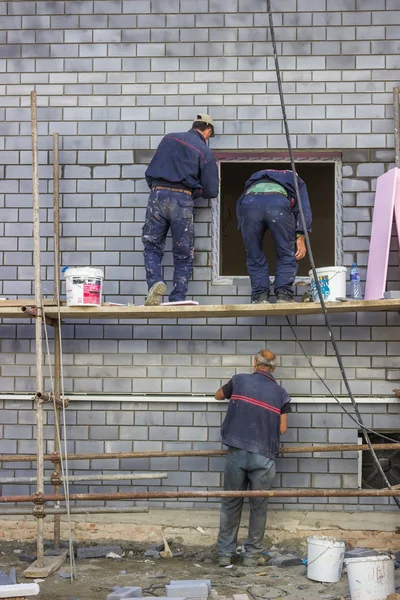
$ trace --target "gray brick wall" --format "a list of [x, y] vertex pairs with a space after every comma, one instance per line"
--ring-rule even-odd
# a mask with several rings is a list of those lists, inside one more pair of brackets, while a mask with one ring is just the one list
[[[67, 412], [67, 432], [70, 453], [216, 449], [220, 448], [219, 431], [227, 405], [204, 403], [193, 404], [172, 402], [168, 403], [86, 401], [72, 403]], [[164, 489], [175, 490], [208, 488], [212, 490], [222, 489], [224, 457], [182, 457], [174, 458], [87, 460], [70, 462], [71, 473], [82, 475], [95, 472], [164, 471], [168, 471], [168, 480], [138, 481], [133, 483], [133, 489], [144, 491]], [[358, 453], [317, 453], [313, 455], [292, 452], [277, 459], [277, 473], [273, 487], [296, 488], [353, 488], [358, 486]], [[289, 430], [282, 438], [283, 445], [295, 447], [308, 442], [344, 442], [357, 443], [358, 429], [336, 404], [294, 404], [292, 413], [288, 416]], [[0, 400], [0, 452], [19, 453], [35, 452], [35, 443], [32, 439], [35, 416], [31, 402], [14, 400]], [[273, 508], [303, 509], [305, 503], [309, 509], [338, 511], [344, 508], [351, 510], [397, 510], [392, 500], [384, 498], [378, 500], [347, 498], [314, 498], [270, 499]], [[398, 406], [391, 404], [360, 404], [367, 425], [392, 429], [398, 422]], [[70, 487], [72, 492], [126, 491], [131, 481], [111, 482], [73, 483]], [[28, 463], [3, 463], [0, 473], [0, 477], [21, 476], [35, 476], [35, 465]], [[45, 451], [53, 451], [53, 410], [45, 410]], [[33, 493], [35, 485], [0, 485], [0, 494]], [[204, 501], [186, 500], [185, 507], [204, 507]], [[170, 501], [163, 503], [153, 501], [149, 505], [177, 507], [177, 502]], [[51, 475], [52, 463], [45, 463], [46, 474]], [[218, 502], [211, 499], [206, 505], [218, 507]], [[309, 428], [312, 422], [315, 429]]]
[[[0, 296], [21, 297], [33, 294], [29, 91], [37, 89], [39, 101], [39, 148], [42, 233], [43, 289], [49, 295], [53, 292], [52, 219], [52, 132], [60, 132], [62, 265], [96, 265], [105, 269], [105, 300], [142, 303], [146, 292], [140, 239], [148, 193], [143, 172], [164, 133], [189, 127], [195, 112], [208, 111], [216, 118], [218, 135], [211, 143], [216, 151], [280, 150], [286, 148], [267, 24], [266, 4], [253, 0], [228, 0], [224, 5], [214, 0], [133, 0], [59, 1], [55, 2], [9, 1], [0, 5]], [[376, 177], [393, 165], [392, 87], [399, 82], [398, 55], [400, 9], [394, 0], [337, 2], [283, 0], [272, 3], [293, 145], [295, 149], [342, 151], [344, 265], [357, 261], [365, 278]], [[66, 323], [63, 327], [66, 393], [210, 394], [236, 372], [251, 370], [251, 354], [267, 344], [279, 355], [278, 379], [292, 395], [317, 395], [323, 392], [290, 335], [283, 318], [260, 319], [192, 320], [137, 322]], [[123, 449], [217, 446], [221, 408], [211, 404], [155, 406], [101, 405], [82, 404], [71, 409], [71, 445], [76, 451]], [[399, 378], [400, 317], [394, 313], [333, 316], [337, 336], [355, 395], [390, 396]], [[0, 322], [0, 393], [31, 393], [34, 389], [34, 328], [28, 322]], [[203, 201], [196, 211], [196, 266], [189, 292], [203, 303], [246, 302], [249, 296], [248, 285], [215, 285], [211, 280], [211, 206]], [[310, 458], [284, 458], [276, 485], [354, 485], [354, 458]], [[306, 410], [299, 404], [287, 439], [294, 442], [354, 440], [352, 425], [330, 405]], [[338, 395], [345, 392], [322, 319], [316, 315], [296, 318], [298, 332], [320, 373]], [[26, 405], [6, 401], [2, 416], [0, 451], [34, 451], [33, 431]], [[208, 463], [178, 462], [170, 485], [206, 485], [201, 473], [211, 474], [208, 486], [220, 485], [218, 461]], [[399, 406], [388, 405], [382, 415], [366, 407], [366, 421], [376, 427], [395, 427]], [[390, 255], [389, 288], [398, 288], [397, 252], [394, 239]], [[167, 243], [165, 278], [172, 279], [172, 257]], [[315, 506], [339, 509], [344, 504], [315, 502]], [[360, 502], [360, 508], [371, 510], [374, 505]], [[112, 468], [132, 466], [130, 461]], [[100, 468], [101, 460], [89, 467]]]

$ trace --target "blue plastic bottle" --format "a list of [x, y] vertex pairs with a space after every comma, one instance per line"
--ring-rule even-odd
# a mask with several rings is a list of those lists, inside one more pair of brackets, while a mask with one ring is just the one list
[[362, 300], [362, 293], [360, 279], [360, 272], [356, 264], [354, 262], [350, 271], [350, 295], [352, 299], [357, 300]]

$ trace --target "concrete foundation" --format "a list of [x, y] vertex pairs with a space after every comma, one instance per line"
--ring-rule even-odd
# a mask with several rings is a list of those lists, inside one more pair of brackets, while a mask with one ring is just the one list
[[[107, 540], [128, 541], [151, 544], [160, 541], [162, 527], [166, 536], [173, 538], [175, 542], [189, 546], [207, 546], [215, 544], [219, 525], [219, 511], [215, 510], [198, 511], [194, 514], [192, 510], [152, 510], [149, 514], [93, 515], [72, 516], [72, 531], [73, 539], [78, 542]], [[400, 549], [400, 537], [399, 518], [390, 513], [331, 512], [313, 511], [284, 511], [270, 510], [268, 516], [266, 535], [273, 543], [293, 539], [305, 538], [311, 535], [326, 535], [346, 540], [355, 546], [371, 547], [377, 549]], [[0, 538], [4, 541], [34, 541], [36, 537], [36, 523], [33, 517], [19, 517], [1, 517], [0, 524]], [[52, 539], [53, 524], [51, 518], [46, 518], [45, 525], [46, 539]], [[245, 536], [248, 514], [244, 512], [240, 536], [241, 540]], [[62, 517], [62, 538], [67, 539], [67, 525], [65, 517]], [[205, 533], [197, 531], [197, 526], [201, 526]]]

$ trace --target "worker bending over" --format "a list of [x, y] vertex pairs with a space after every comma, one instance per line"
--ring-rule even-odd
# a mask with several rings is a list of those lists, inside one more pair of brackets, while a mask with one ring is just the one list
[[207, 143], [208, 139], [215, 136], [213, 119], [208, 114], [198, 114], [189, 132], [167, 134], [161, 141], [151, 162], [145, 173], [146, 179], [151, 191], [148, 202], [143, 233], [144, 258], [147, 282], [149, 291], [144, 305], [158, 305], [167, 288], [162, 276], [161, 264], [164, 253], [167, 233], [171, 229], [174, 266], [173, 289], [168, 300], [172, 302], [185, 300], [193, 268], [194, 238], [193, 216], [194, 210], [194, 200], [199, 197], [207, 199], [218, 197], [219, 175], [215, 158]]
[[[277, 358], [270, 350], [264, 350], [257, 353], [254, 360], [254, 374], [237, 374], [214, 395], [217, 400], [230, 399], [226, 416], [221, 429], [222, 441], [228, 446], [224, 474], [224, 490], [269, 490], [275, 475], [275, 457], [279, 455], [280, 437], [287, 430], [287, 413], [291, 412], [290, 398], [285, 390], [277, 383], [272, 374], [276, 370]], [[236, 554], [237, 540], [244, 498], [222, 498], [218, 544], [219, 566], [230, 566], [232, 556]], [[244, 545], [245, 552], [242, 566], [250, 567], [265, 564], [263, 542], [265, 532], [268, 497], [249, 497], [250, 513], [248, 537]]]
[[[305, 238], [294, 187], [293, 171], [287, 170], [275, 170], [269, 169], [255, 172], [246, 183], [244, 192], [237, 202], [238, 228], [242, 233], [247, 255], [246, 263], [252, 290], [252, 303], [268, 303], [270, 285], [268, 263], [263, 251], [263, 242], [266, 231], [270, 229], [276, 253], [276, 268], [274, 288], [278, 303], [287, 302], [294, 302], [292, 286], [296, 276], [298, 267], [297, 261], [301, 260], [306, 254]], [[305, 182], [296, 174], [305, 218], [307, 230], [311, 230], [312, 215]]]

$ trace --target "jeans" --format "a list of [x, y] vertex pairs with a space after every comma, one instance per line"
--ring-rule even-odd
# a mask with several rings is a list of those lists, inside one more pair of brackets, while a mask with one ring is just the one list
[[185, 300], [188, 288], [188, 283], [192, 275], [193, 267], [194, 241], [194, 231], [193, 222], [194, 202], [191, 196], [182, 192], [174, 192], [166, 190], [152, 190], [149, 197], [142, 237], [147, 284], [149, 288], [156, 283], [163, 280], [161, 264], [165, 249], [166, 237], [169, 229], [171, 229], [173, 258], [174, 264], [173, 289], [169, 297], [169, 301], [176, 301]]
[[[235, 448], [229, 446], [225, 464], [224, 479], [224, 490], [269, 490], [276, 471], [274, 460], [258, 454]], [[230, 556], [236, 553], [237, 539], [240, 523], [244, 498], [222, 498], [221, 504], [220, 527], [218, 542], [218, 554]], [[248, 537], [244, 545], [246, 556], [252, 556], [260, 554], [264, 551], [262, 544], [265, 532], [268, 497], [254, 497], [249, 499], [250, 513]]]
[[270, 230], [275, 248], [276, 258], [276, 269], [274, 286], [275, 292], [282, 290], [293, 293], [292, 286], [296, 276], [298, 267], [295, 256], [296, 234], [296, 223], [287, 198], [278, 194], [257, 193], [246, 195], [241, 204], [241, 213], [240, 226], [247, 255], [246, 265], [251, 282], [253, 300], [257, 299], [260, 294], [265, 292], [269, 293], [270, 286], [268, 264], [263, 251], [263, 242], [266, 231]]

